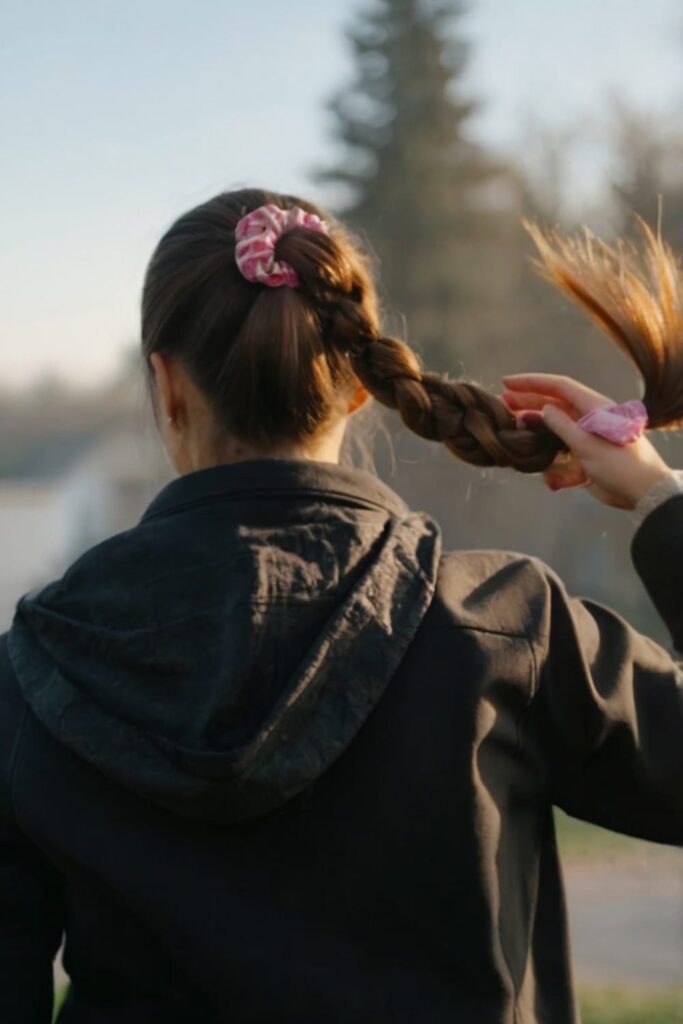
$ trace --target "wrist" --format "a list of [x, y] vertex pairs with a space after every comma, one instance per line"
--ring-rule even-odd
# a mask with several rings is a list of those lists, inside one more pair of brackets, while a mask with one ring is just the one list
[[670, 497], [683, 492], [683, 470], [676, 470], [668, 469], [667, 473], [661, 475], [651, 483], [649, 487], [643, 492], [632, 509], [632, 517], [637, 525], [641, 524], [648, 514]]
[[643, 497], [656, 485], [662, 485], [668, 481], [676, 478], [676, 471], [672, 470], [668, 465], [664, 464], [663, 465], [649, 467], [641, 473], [637, 479], [633, 481], [629, 490], [628, 496], [634, 508]]

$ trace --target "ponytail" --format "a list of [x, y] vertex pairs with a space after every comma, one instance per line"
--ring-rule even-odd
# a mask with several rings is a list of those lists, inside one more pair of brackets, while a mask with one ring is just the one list
[[[545, 470], [566, 445], [544, 425], [536, 430], [523, 429], [502, 400], [478, 385], [428, 371], [407, 343], [382, 333], [377, 296], [369, 259], [359, 241], [340, 223], [312, 203], [290, 195], [247, 189], [219, 195], [181, 216], [162, 237], [148, 265], [142, 296], [142, 349], [155, 402], [150, 355], [160, 349], [178, 358], [214, 409], [219, 436], [226, 433], [266, 451], [284, 443], [306, 443], [344, 414], [359, 383], [381, 404], [398, 412], [407, 428], [421, 437], [444, 444], [455, 457], [477, 466], [507, 466], [528, 474]], [[538, 270], [580, 305], [633, 361], [645, 384], [644, 400], [652, 427], [671, 428], [683, 423], [683, 289], [681, 269], [670, 249], [641, 221], [645, 244], [643, 253], [620, 241], [612, 248], [586, 232], [581, 238], [566, 238], [527, 224], [539, 252]], [[294, 269], [300, 287], [272, 289], [245, 279], [235, 263], [236, 225], [244, 215], [270, 202], [285, 210], [297, 206], [327, 221], [328, 233], [315, 232], [302, 223], [280, 234], [275, 255]]]

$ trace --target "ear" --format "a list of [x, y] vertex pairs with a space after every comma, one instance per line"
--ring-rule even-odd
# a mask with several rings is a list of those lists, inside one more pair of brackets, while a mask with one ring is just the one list
[[370, 396], [369, 391], [362, 385], [358, 385], [349, 402], [347, 411], [349, 416], [352, 414], [363, 406]]
[[150, 362], [154, 370], [158, 400], [158, 415], [164, 419], [168, 417], [176, 419], [178, 411], [177, 383], [175, 379], [174, 364], [169, 357], [160, 352], [152, 352], [150, 356]]

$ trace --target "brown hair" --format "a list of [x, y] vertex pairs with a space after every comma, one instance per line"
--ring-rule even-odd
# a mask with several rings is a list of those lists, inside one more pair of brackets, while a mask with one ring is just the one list
[[543, 276], [579, 305], [635, 365], [644, 385], [643, 401], [648, 412], [649, 427], [659, 429], [674, 429], [683, 424], [683, 272], [679, 260], [668, 245], [639, 217], [635, 217], [643, 238], [640, 245], [620, 239], [609, 245], [584, 228], [581, 234], [567, 237], [526, 222], [539, 254], [535, 267]]
[[[457, 457], [477, 466], [510, 466], [526, 473], [546, 469], [564, 444], [548, 430], [519, 429], [515, 418], [502, 401], [474, 383], [455, 380], [424, 370], [415, 352], [401, 340], [383, 333], [369, 258], [358, 239], [323, 209], [298, 197], [253, 189], [221, 194], [182, 215], [162, 237], [147, 267], [142, 298], [142, 349], [152, 383], [151, 353], [159, 349], [177, 356], [209, 401], [220, 429], [253, 446], [307, 441], [346, 409], [345, 401], [359, 381], [380, 404], [398, 411], [406, 426], [423, 438], [441, 442]], [[275, 256], [289, 263], [299, 275], [300, 288], [272, 288], [245, 280], [235, 263], [235, 228], [239, 218], [268, 202], [287, 210], [296, 205], [327, 220], [329, 235], [298, 227], [285, 232], [277, 242]], [[609, 274], [591, 276], [593, 265], [579, 249], [556, 247], [536, 234], [549, 274], [578, 297], [575, 281], [587, 280], [579, 299], [599, 317], [591, 286], [608, 293]], [[644, 331], [640, 346], [619, 340], [638, 364], [646, 380], [655, 382], [653, 339]]]

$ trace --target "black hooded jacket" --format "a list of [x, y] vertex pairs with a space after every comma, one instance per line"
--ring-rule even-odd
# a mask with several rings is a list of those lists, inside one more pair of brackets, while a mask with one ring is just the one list
[[[58, 1024], [566, 1024], [577, 1022], [563, 889], [550, 808], [657, 842], [683, 845], [683, 674], [672, 656], [601, 604], [569, 597], [556, 575], [538, 559], [506, 551], [441, 551], [438, 526], [370, 474], [328, 463], [265, 459], [209, 467], [175, 479], [160, 490], [136, 526], [89, 549], [59, 579], [20, 598], [10, 630], [0, 637], [0, 1021], [4, 1024], [49, 1024], [52, 1005], [52, 961], [64, 936], [64, 964], [72, 982]], [[633, 537], [633, 560], [680, 650], [683, 631], [680, 568], [683, 551], [683, 496], [671, 498], [650, 514]]]

